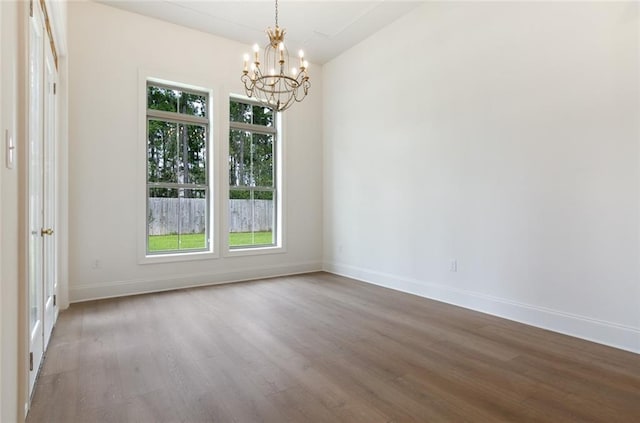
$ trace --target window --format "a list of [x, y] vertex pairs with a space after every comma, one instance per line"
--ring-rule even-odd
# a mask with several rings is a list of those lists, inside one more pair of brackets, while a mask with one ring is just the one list
[[229, 166], [229, 247], [233, 249], [255, 247], [278, 246], [278, 232], [276, 227], [278, 206], [276, 153], [278, 138], [278, 115], [271, 109], [250, 101], [231, 98], [230, 103]]
[[210, 250], [210, 220], [209, 141], [209, 93], [147, 81], [147, 155], [146, 178], [147, 206], [146, 221], [147, 255], [186, 253]]

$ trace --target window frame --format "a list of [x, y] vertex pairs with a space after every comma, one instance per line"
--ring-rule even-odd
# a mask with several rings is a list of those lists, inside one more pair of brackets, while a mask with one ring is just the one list
[[[139, 71], [139, 112], [138, 125], [139, 131], [138, 142], [138, 174], [137, 181], [138, 224], [137, 239], [139, 264], [164, 263], [218, 258], [217, 237], [219, 230], [216, 207], [217, 183], [216, 170], [218, 166], [215, 161], [218, 154], [214, 123], [218, 120], [218, 111], [214, 104], [215, 99], [213, 90], [202, 84], [192, 83], [189, 78], [182, 76], [158, 77], [144, 71]], [[185, 124], [203, 125], [206, 119], [206, 135], [207, 139], [206, 156], [206, 197], [207, 219], [205, 223], [206, 229], [205, 235], [208, 240], [206, 249], [194, 249], [148, 252], [148, 194], [150, 186], [148, 180], [148, 121], [155, 118], [167, 121]], [[179, 90], [190, 94], [207, 95], [207, 117], [205, 118], [172, 112], [147, 109], [147, 88], [149, 84], [163, 88]], [[202, 186], [195, 184], [176, 184], [175, 188], [194, 189], [202, 189]], [[162, 183], [162, 188], [173, 183]], [[190, 81], [187, 83], [174, 81]]]
[[[225, 221], [224, 232], [220, 232], [223, 239], [223, 254], [227, 257], [282, 253], [286, 252], [285, 244], [284, 215], [284, 169], [282, 165], [284, 161], [284, 117], [282, 113], [274, 111], [273, 121], [274, 125], [270, 127], [262, 125], [250, 124], [243, 122], [232, 122], [230, 116], [230, 106], [233, 101], [264, 107], [262, 103], [248, 97], [231, 93], [228, 97], [226, 103], [226, 132], [225, 177], [226, 183], [223, 188], [225, 192], [224, 223]], [[242, 186], [234, 187], [239, 190], [260, 191], [269, 191], [274, 193], [274, 235], [276, 241], [272, 244], [248, 245], [233, 247], [229, 246], [229, 192], [235, 189], [230, 185], [229, 174], [229, 158], [230, 152], [229, 137], [233, 129], [242, 130], [254, 133], [274, 135], [273, 162], [273, 188], [266, 190], [261, 187]]]

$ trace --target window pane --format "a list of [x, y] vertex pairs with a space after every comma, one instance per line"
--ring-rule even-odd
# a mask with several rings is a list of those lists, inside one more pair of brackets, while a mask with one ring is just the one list
[[179, 246], [178, 241], [178, 224], [177, 219], [179, 215], [178, 193], [178, 189], [158, 188], [149, 188], [147, 219], [148, 223], [148, 252], [156, 252], [178, 250]]
[[260, 134], [254, 133], [252, 139], [253, 143], [252, 154], [252, 163], [253, 179], [255, 186], [264, 187], [273, 187], [273, 173], [274, 169], [273, 162], [273, 146], [274, 134]]
[[230, 103], [230, 121], [235, 122], [252, 123], [252, 106], [249, 104], [232, 101]]
[[185, 92], [180, 90], [148, 85], [147, 88], [147, 105], [148, 109], [172, 112], [202, 117], [207, 117], [208, 113], [207, 104], [207, 95]]
[[206, 155], [207, 157], [207, 140], [206, 127], [199, 125], [192, 125], [178, 124], [179, 150], [178, 154], [179, 160], [179, 173], [177, 179], [178, 183], [205, 185], [207, 180]]
[[253, 123], [259, 125], [267, 126], [269, 127], [273, 126], [273, 110], [269, 108], [263, 106], [259, 106], [253, 105]]
[[148, 109], [165, 111], [174, 112], [178, 112], [178, 98], [180, 94], [180, 91], [160, 87], [148, 85], [147, 90], [147, 105]]
[[179, 250], [196, 249], [205, 249], [208, 243], [206, 238], [207, 218], [207, 212], [206, 191], [203, 189], [182, 189], [180, 193], [179, 201], [180, 205], [180, 216], [178, 232], [179, 236]]
[[208, 216], [206, 193], [206, 189], [186, 189], [150, 188], [148, 202], [148, 252], [157, 252], [202, 249], [206, 249], [208, 244], [206, 237]]
[[147, 152], [148, 160], [147, 173], [149, 182], [177, 182], [177, 172], [178, 168], [177, 151], [177, 124], [163, 121], [153, 120], [148, 120], [148, 137]]
[[207, 97], [204, 95], [182, 92], [178, 100], [178, 112], [185, 114], [202, 117], [207, 117]]
[[254, 199], [259, 200], [267, 200], [272, 201], [274, 198], [274, 192], [272, 191], [254, 191]]
[[232, 129], [230, 131], [229, 158], [229, 182], [231, 186], [247, 186], [252, 185], [253, 180], [252, 175], [252, 137], [250, 132]]
[[250, 191], [248, 190], [230, 190], [230, 199], [250, 199]]
[[274, 181], [274, 166], [273, 162], [274, 152], [274, 135], [253, 133], [246, 131], [230, 129], [229, 162], [229, 176], [230, 186], [242, 186], [273, 187]]
[[275, 245], [274, 230], [274, 222], [275, 210], [274, 195], [273, 191], [230, 190], [229, 201], [229, 245], [231, 248], [238, 247]]
[[147, 173], [149, 182], [183, 183], [205, 185], [207, 181], [207, 134], [205, 126], [179, 124], [157, 120], [148, 120], [148, 141], [147, 150], [148, 162]]

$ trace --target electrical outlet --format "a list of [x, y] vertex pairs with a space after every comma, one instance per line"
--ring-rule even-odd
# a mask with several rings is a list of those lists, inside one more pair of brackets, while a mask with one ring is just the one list
[[450, 262], [450, 264], [449, 268], [450, 272], [457, 272], [458, 264], [456, 259], [452, 259]]

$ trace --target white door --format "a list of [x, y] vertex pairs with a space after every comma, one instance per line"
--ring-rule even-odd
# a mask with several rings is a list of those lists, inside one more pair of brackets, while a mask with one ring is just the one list
[[55, 167], [56, 161], [56, 135], [57, 131], [56, 122], [56, 100], [55, 95], [57, 74], [53, 54], [48, 39], [45, 45], [45, 61], [44, 102], [44, 155], [43, 159], [44, 171], [43, 198], [44, 202], [43, 229], [44, 227], [43, 246], [44, 310], [44, 349], [47, 347], [57, 315], [56, 301], [57, 275], [56, 263], [57, 263], [55, 230], [56, 182], [56, 171]]
[[29, 218], [29, 257], [28, 261], [29, 289], [28, 295], [30, 339], [29, 364], [30, 369], [29, 382], [29, 393], [32, 393], [45, 350], [50, 338], [57, 315], [56, 298], [57, 271], [56, 242], [54, 231], [56, 203], [56, 136], [57, 130], [56, 101], [55, 96], [57, 72], [50, 41], [45, 30], [43, 15], [39, 2], [34, 1], [29, 24], [29, 117], [28, 172]]
[[29, 382], [29, 392], [31, 396], [44, 350], [44, 317], [43, 313], [44, 297], [43, 272], [43, 220], [44, 216], [43, 181], [44, 177], [43, 160], [44, 155], [43, 106], [43, 84], [44, 56], [43, 21], [39, 3], [33, 1], [33, 15], [29, 20], [29, 85], [28, 166], [29, 239], [28, 246], [28, 271], [29, 291], [28, 296], [30, 340], [29, 365], [30, 369]]

